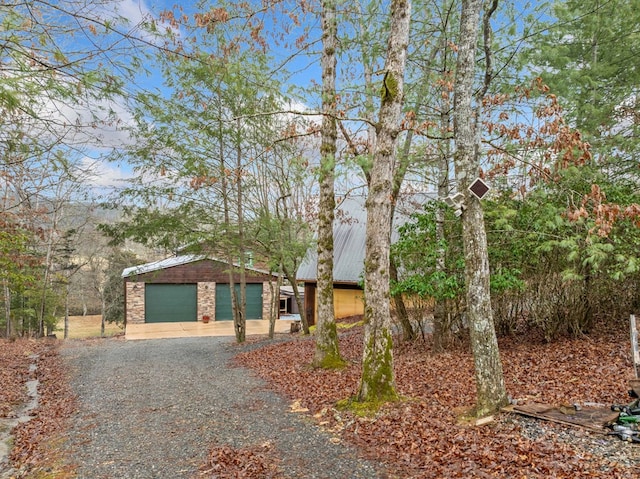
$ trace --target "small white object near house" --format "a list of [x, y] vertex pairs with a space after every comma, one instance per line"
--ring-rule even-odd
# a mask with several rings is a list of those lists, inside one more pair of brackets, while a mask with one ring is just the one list
[[460, 217], [464, 208], [464, 195], [459, 192], [444, 198], [444, 200], [447, 205], [451, 207], [455, 210], [455, 216]]

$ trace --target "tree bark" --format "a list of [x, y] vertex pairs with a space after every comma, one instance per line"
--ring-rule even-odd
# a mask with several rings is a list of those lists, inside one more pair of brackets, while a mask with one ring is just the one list
[[228, 273], [231, 303], [233, 321], [236, 340], [239, 344], [245, 341], [245, 336], [244, 325], [239, 307], [238, 297], [235, 286], [234, 272], [234, 253], [236, 250], [231, 239], [231, 215], [229, 201], [229, 195], [228, 174], [225, 162], [225, 151], [223, 141], [223, 114], [222, 109], [219, 105], [219, 118], [218, 127], [219, 171], [221, 186], [221, 192], [223, 203], [224, 225], [225, 238], [224, 245], [226, 252], [228, 264]]
[[[105, 337], [105, 321], [106, 303], [105, 298], [103, 293], [101, 296], [101, 312], [102, 310], [101, 319], [101, 332], [100, 337]], [[126, 323], [125, 326], [126, 328]]]
[[281, 288], [283, 281], [283, 275], [282, 266], [280, 266], [277, 279], [275, 287], [273, 281], [269, 281], [269, 285], [271, 294], [271, 301], [269, 323], [269, 331], [268, 335], [269, 339], [274, 339], [275, 331], [275, 325], [280, 313], [280, 294]]
[[[441, 297], [435, 298], [434, 308], [433, 331], [433, 352], [437, 354], [443, 352], [449, 346], [451, 335], [451, 330], [450, 325], [447, 319], [446, 300]], [[438, 198], [445, 198], [449, 193], [448, 180], [449, 150], [447, 141], [447, 146], [445, 150], [441, 155], [438, 170]], [[446, 240], [445, 236], [444, 219], [445, 215], [444, 206], [440, 206], [436, 211], [436, 241], [440, 242]], [[446, 272], [445, 256], [446, 252], [444, 248], [439, 247], [437, 251], [436, 266], [436, 271], [441, 272]], [[443, 127], [445, 126], [443, 118]]]
[[404, 75], [410, 26], [411, 2], [407, 0], [392, 0], [390, 14], [390, 30], [385, 70], [381, 92], [381, 102], [371, 176], [366, 204], [367, 212], [366, 256], [365, 265], [365, 322], [362, 378], [357, 400], [361, 402], [379, 402], [397, 399], [393, 362], [389, 288], [390, 270], [389, 258], [391, 238], [393, 193], [395, 173], [397, 169], [396, 144], [400, 129], [400, 122], [404, 93]]
[[294, 295], [301, 319], [301, 323], [304, 334], [308, 335], [310, 334], [309, 327], [309, 323], [307, 315], [304, 309], [304, 299], [300, 292], [295, 274], [295, 272], [289, 271], [289, 269], [283, 265], [283, 271], [285, 276], [289, 281], [293, 290]]
[[468, 187], [479, 173], [479, 157], [476, 146], [475, 127], [475, 115], [472, 104], [476, 41], [478, 33], [482, 0], [463, 0], [462, 6], [454, 98], [454, 131], [456, 146], [454, 157], [455, 173], [459, 188], [464, 193], [466, 207], [462, 215], [467, 307], [467, 319], [470, 330], [471, 344], [474, 360], [477, 395], [476, 415], [481, 416], [494, 412], [507, 403], [507, 397], [493, 319], [490, 294], [490, 277], [487, 242], [482, 207], [479, 200], [468, 191]]
[[69, 305], [70, 283], [70, 278], [66, 278], [65, 293], [65, 304], [64, 329], [63, 336], [64, 334], [64, 339], [68, 339], [69, 331]]
[[[451, 340], [451, 325], [447, 315], [446, 299], [440, 297], [435, 300], [434, 309], [433, 332], [433, 352], [437, 354], [447, 349]], [[438, 198], [446, 198], [450, 192], [449, 176], [451, 152], [451, 142], [448, 138], [444, 144], [443, 151], [439, 154], [438, 169], [438, 184], [437, 188]], [[448, 132], [451, 125], [451, 104], [449, 92], [443, 92], [440, 120], [440, 130], [444, 133]], [[445, 235], [445, 206], [440, 206], [436, 211], [436, 241], [440, 244], [447, 239]], [[446, 249], [440, 246], [437, 251], [436, 266], [436, 272], [446, 272]]]
[[246, 339], [246, 277], [245, 256], [244, 233], [243, 202], [242, 163], [242, 145], [241, 122], [238, 117], [236, 125], [236, 167], [235, 176], [237, 200], [237, 212], [239, 272], [240, 293], [239, 298], [235, 297], [238, 302], [234, 319], [237, 343], [243, 343]]
[[317, 295], [318, 293], [316, 332], [316, 347], [313, 362], [314, 367], [335, 367], [343, 364], [339, 351], [334, 309], [333, 286], [333, 255], [334, 251], [333, 236], [334, 211], [335, 207], [334, 184], [336, 154], [337, 148], [336, 101], [336, 68], [337, 28], [335, 6], [335, 0], [322, 0], [322, 53], [321, 57], [322, 79], [322, 104], [323, 114], [321, 134], [320, 197], [318, 225], [317, 266]]
[[12, 324], [11, 315], [11, 297], [10, 290], [8, 284], [8, 280], [4, 278], [3, 282], [4, 302], [4, 306], [6, 321], [6, 339], [12, 338], [12, 331], [11, 322]]
[[[412, 341], [416, 338], [417, 334], [409, 318], [408, 312], [403, 298], [402, 294], [398, 294], [392, 297], [394, 307], [397, 318], [403, 330], [403, 339], [406, 341]], [[390, 257], [390, 279], [397, 282], [398, 280], [398, 271], [394, 260]]]

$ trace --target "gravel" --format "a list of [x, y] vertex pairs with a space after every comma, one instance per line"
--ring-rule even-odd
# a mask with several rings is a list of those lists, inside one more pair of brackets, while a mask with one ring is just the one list
[[266, 389], [265, 384], [247, 370], [229, 365], [233, 353], [231, 339], [214, 337], [153, 340], [127, 342], [119, 340], [68, 342], [61, 352], [72, 373], [72, 385], [78, 396], [79, 410], [73, 421], [68, 440], [69, 462], [78, 465], [78, 479], [126, 478], [131, 479], [197, 477], [198, 468], [205, 462], [210, 445], [238, 448], [269, 447], [277, 456], [282, 477], [327, 479], [348, 477], [372, 479], [386, 477], [379, 465], [358, 457], [356, 451], [320, 429], [308, 417], [290, 411], [290, 401]]
[[640, 448], [638, 444], [623, 441], [616, 436], [612, 436], [591, 432], [583, 428], [573, 427], [514, 414], [510, 419], [520, 426], [522, 435], [530, 440], [550, 442], [569, 445], [575, 449], [577, 454], [584, 457], [599, 457], [607, 462], [632, 468], [640, 474]]

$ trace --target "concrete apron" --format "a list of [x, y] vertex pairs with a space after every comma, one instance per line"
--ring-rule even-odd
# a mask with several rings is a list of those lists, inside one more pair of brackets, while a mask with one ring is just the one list
[[[206, 324], [199, 321], [195, 322], [155, 323], [132, 324], [127, 325], [125, 332], [125, 339], [130, 340], [193, 337], [218, 336], [235, 336], [233, 321], [213, 321]], [[246, 335], [267, 335], [269, 331], [269, 320], [246, 320]], [[290, 333], [292, 320], [277, 319], [275, 325], [275, 334]]]

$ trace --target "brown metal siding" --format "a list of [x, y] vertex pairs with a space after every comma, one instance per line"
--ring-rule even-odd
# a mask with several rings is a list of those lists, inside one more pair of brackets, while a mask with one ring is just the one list
[[[204, 260], [186, 264], [171, 267], [137, 275], [135, 274], [125, 278], [125, 282], [164, 283], [171, 283], [175, 284], [204, 282], [229, 283], [228, 264], [210, 260]], [[247, 269], [245, 274], [247, 283], [260, 283], [270, 280], [270, 275], [264, 274]], [[234, 281], [239, 282], [240, 278], [237, 272], [234, 275]]]

